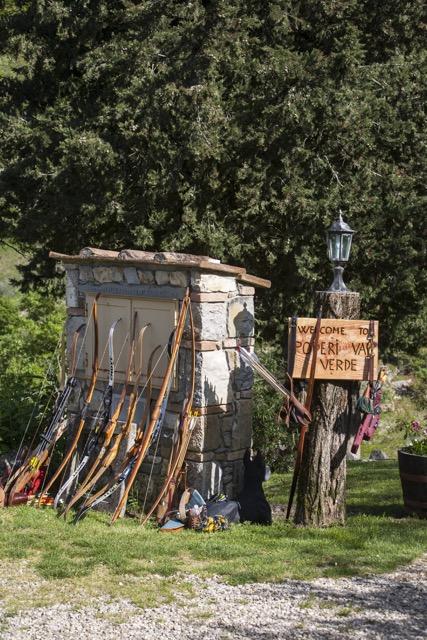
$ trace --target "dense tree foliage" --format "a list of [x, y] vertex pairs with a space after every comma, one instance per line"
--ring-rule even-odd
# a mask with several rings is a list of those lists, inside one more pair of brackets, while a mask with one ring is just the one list
[[425, 335], [426, 317], [425, 224], [425, 116], [423, 106], [426, 72], [424, 4], [421, 0], [344, 0], [340, 2], [305, 0], [146, 0], [139, 2], [127, 0], [19, 0], [5, 3], [0, 15], [0, 53], [15, 60], [15, 70], [0, 81], [2, 154], [0, 231], [31, 252], [33, 258], [24, 272], [24, 287], [55, 273], [46, 255], [49, 249], [76, 253], [83, 245], [193, 251], [247, 266], [248, 271], [271, 279], [274, 287], [260, 297], [260, 327], [266, 337], [281, 340], [286, 315], [309, 313], [313, 289], [328, 287], [332, 276], [325, 254], [324, 231], [340, 209], [358, 233], [346, 280], [363, 295], [364, 315], [380, 319], [383, 348], [414, 349]]

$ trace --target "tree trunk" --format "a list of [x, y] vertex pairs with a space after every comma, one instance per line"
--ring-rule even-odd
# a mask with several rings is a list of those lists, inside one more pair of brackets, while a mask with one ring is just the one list
[[[359, 386], [358, 382], [339, 381], [329, 382], [316, 381], [314, 391], [312, 406], [313, 419], [306, 437], [302, 465], [299, 477], [298, 494], [294, 522], [300, 524], [320, 527], [345, 523], [346, 512], [345, 503], [346, 481], [346, 456], [349, 437], [356, 434], [357, 426], [356, 404]], [[358, 293], [316, 292], [315, 301], [316, 311], [322, 307], [322, 318], [358, 319], [360, 312], [360, 297]]]

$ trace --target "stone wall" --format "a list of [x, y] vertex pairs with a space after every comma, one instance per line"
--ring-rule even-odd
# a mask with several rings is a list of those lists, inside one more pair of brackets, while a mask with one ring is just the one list
[[[188, 483], [207, 497], [220, 490], [235, 498], [241, 487], [243, 453], [251, 445], [252, 423], [252, 370], [241, 363], [236, 348], [239, 338], [246, 347], [254, 345], [254, 288], [241, 282], [234, 275], [206, 272], [197, 265], [145, 265], [141, 268], [124, 264], [88, 264], [64, 261], [66, 280], [67, 324], [68, 346], [74, 331], [85, 320], [85, 294], [98, 292], [110, 295], [183, 299], [186, 287], [190, 287], [196, 335], [196, 382], [194, 405], [200, 412], [187, 455]], [[191, 336], [187, 321], [178, 363], [178, 388], [170, 394], [166, 417], [158, 445], [154, 443], [141, 468], [139, 483], [139, 497], [144, 500], [149, 477], [148, 506], [164, 476], [174, 432], [177, 427], [189, 385], [191, 369]], [[71, 417], [76, 417], [82, 404], [87, 384], [82, 371], [78, 371], [79, 383], [70, 406]], [[106, 382], [98, 381], [91, 409], [94, 414], [99, 407]], [[131, 438], [122, 447], [121, 458], [131, 443]], [[118, 500], [116, 495], [107, 507], [111, 509]], [[120, 394], [120, 385], [116, 385], [115, 393]], [[142, 400], [137, 416], [142, 414]], [[125, 410], [120, 419], [125, 421]]]

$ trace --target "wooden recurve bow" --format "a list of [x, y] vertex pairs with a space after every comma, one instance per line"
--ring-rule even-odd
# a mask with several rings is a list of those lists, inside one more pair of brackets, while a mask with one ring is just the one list
[[84, 455], [76, 468], [70, 475], [66, 482], [61, 486], [56, 495], [53, 506], [57, 508], [62, 495], [78, 480], [79, 475], [89, 461], [94, 450], [101, 436], [104, 432], [109, 422], [112, 402], [115, 372], [114, 351], [114, 332], [117, 325], [122, 320], [120, 318], [114, 321], [110, 328], [108, 338], [109, 360], [109, 377], [108, 384], [104, 392], [102, 402], [102, 413], [99, 419], [92, 429], [84, 449]]
[[307, 409], [287, 388], [283, 386], [259, 360], [255, 354], [247, 351], [243, 346], [239, 345], [236, 348], [243, 362], [249, 365], [281, 395], [289, 401], [302, 420], [311, 421], [311, 414]]
[[191, 384], [190, 389], [179, 427], [178, 437], [176, 447], [172, 446], [166, 475], [164, 482], [157, 496], [146, 515], [141, 519], [141, 525], [144, 525], [157, 508], [157, 520], [162, 521], [169, 510], [174, 498], [178, 477], [185, 459], [194, 424], [194, 417], [192, 411], [195, 386], [195, 334], [191, 303], [189, 305], [189, 315], [192, 340], [192, 363]]
[[136, 320], [137, 312], [134, 313], [132, 337], [129, 348], [129, 352], [125, 379], [119, 399], [104, 431], [104, 439], [101, 447], [85, 478], [80, 484], [77, 490], [63, 510], [62, 514], [65, 518], [69, 511], [83, 496], [88, 490], [89, 485], [92, 486], [92, 479], [96, 473], [101, 463], [113, 437], [115, 429], [127, 395], [129, 380], [130, 380], [135, 349], [135, 336]]
[[149, 416], [152, 390], [152, 375], [154, 372], [152, 364], [155, 354], [161, 347], [159, 344], [152, 352], [148, 362], [146, 387], [147, 387], [146, 401], [143, 414], [136, 430], [135, 442], [127, 453], [125, 458], [120, 467], [112, 479], [94, 494], [87, 499], [80, 509], [75, 518], [75, 523], [79, 521], [89, 510], [104, 501], [123, 485], [131, 470], [137, 454], [146, 425], [147, 420]]
[[94, 348], [91, 377], [87, 393], [84, 402], [83, 408], [80, 415], [80, 419], [72, 441], [60, 465], [45, 487], [43, 492], [40, 497], [41, 500], [45, 494], [47, 494], [50, 489], [66, 467], [77, 447], [79, 440], [84, 428], [89, 412], [90, 406], [94, 392], [99, 369], [98, 352], [99, 348], [98, 341], [98, 323], [97, 304], [100, 294], [98, 293], [94, 300], [92, 309], [94, 332]]
[[[138, 396], [138, 387], [142, 373], [143, 365], [141, 356], [141, 362], [135, 378], [133, 387], [129, 397], [129, 403], [125, 425], [114, 438], [114, 433], [120, 411], [114, 411], [117, 415], [114, 425], [111, 425], [112, 435], [109, 447], [104, 456], [100, 458], [97, 469], [91, 477], [73, 498], [73, 499], [66, 508], [64, 512], [64, 518], [71, 507], [81, 498], [83, 494], [89, 492], [91, 489], [113, 463], [117, 456], [121, 442], [128, 434], [135, 414]], [[143, 341], [145, 332], [150, 325], [148, 323], [140, 330], [137, 342], [140, 348], [140, 352], [142, 355]], [[135, 354], [135, 345], [132, 350]]]
[[[179, 483], [179, 477], [181, 473], [191, 438], [199, 412], [189, 411], [188, 420], [185, 433], [183, 435], [180, 447], [174, 460], [171, 469], [170, 475], [167, 481], [167, 486], [163, 501], [159, 505], [156, 516], [157, 522], [163, 524], [168, 514], [173, 508], [174, 499], [176, 490]], [[144, 525], [148, 518], [146, 517], [141, 524]]]
[[25, 460], [20, 466], [10, 477], [5, 485], [4, 490], [3, 497], [9, 505], [13, 504], [14, 496], [22, 491], [28, 483], [32, 481], [39, 472], [40, 468], [47, 463], [51, 452], [55, 444], [64, 432], [67, 425], [60, 424], [71, 394], [76, 384], [76, 379], [75, 374], [77, 366], [77, 349], [78, 341], [81, 331], [85, 325], [83, 323], [74, 333], [72, 340], [70, 374], [65, 385], [57, 399], [48, 426], [40, 438], [40, 442], [36, 448], [27, 456]]
[[178, 354], [184, 329], [190, 298], [188, 290], [183, 300], [174, 338], [174, 341], [170, 358], [158, 397], [151, 415], [151, 419], [142, 439], [141, 445], [134, 465], [126, 482], [126, 487], [120, 500], [112, 517], [112, 524], [119, 517], [126, 502], [131, 488], [150, 445], [152, 435], [160, 414], [162, 403], [172, 376], [174, 367]]

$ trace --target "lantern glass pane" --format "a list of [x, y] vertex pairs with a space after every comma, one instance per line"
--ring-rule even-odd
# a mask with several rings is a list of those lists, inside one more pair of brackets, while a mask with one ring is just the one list
[[340, 234], [336, 233], [330, 233], [328, 241], [329, 253], [329, 259], [332, 261], [340, 261], [340, 244], [341, 246], [340, 238]]
[[343, 234], [342, 237], [342, 247], [340, 260], [346, 262], [349, 260], [349, 256], [351, 247], [352, 239], [352, 234]]

